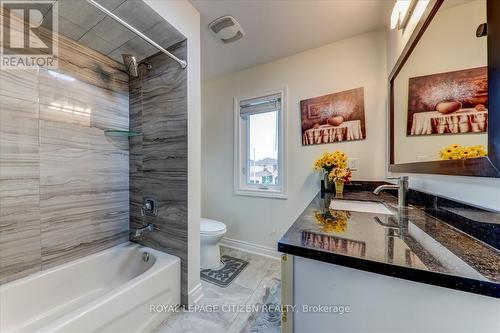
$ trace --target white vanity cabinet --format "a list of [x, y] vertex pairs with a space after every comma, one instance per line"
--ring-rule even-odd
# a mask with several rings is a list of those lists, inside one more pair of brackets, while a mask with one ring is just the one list
[[[387, 276], [337, 265], [297, 256], [282, 255], [283, 285], [282, 296], [284, 305], [293, 303], [295, 312], [288, 306], [288, 312], [284, 313], [283, 332], [307, 333], [332, 332], [386, 333], [423, 332], [478, 333], [482, 332], [495, 333], [500, 332], [500, 299], [480, 295]], [[344, 309], [344, 314], [333, 313]], [[305, 309], [313, 311], [318, 310], [323, 312], [306, 312]]]

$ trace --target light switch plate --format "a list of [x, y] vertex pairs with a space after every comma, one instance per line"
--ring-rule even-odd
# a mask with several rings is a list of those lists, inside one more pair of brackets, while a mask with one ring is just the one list
[[353, 170], [358, 170], [359, 159], [357, 158], [349, 158], [348, 162], [348, 166], [351, 170], [355, 171]]

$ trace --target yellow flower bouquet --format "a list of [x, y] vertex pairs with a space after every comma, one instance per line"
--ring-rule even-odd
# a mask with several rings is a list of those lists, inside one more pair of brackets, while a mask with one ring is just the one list
[[347, 154], [341, 151], [336, 151], [332, 153], [326, 152], [320, 158], [315, 161], [314, 168], [317, 170], [323, 170], [325, 174], [324, 184], [326, 189], [330, 188], [330, 183], [334, 182], [336, 191], [337, 197], [341, 197], [343, 194], [344, 183], [349, 182], [351, 178], [352, 174], [351, 170], [347, 166], [348, 157]]
[[446, 147], [440, 151], [440, 156], [442, 160], [456, 160], [481, 157], [487, 156], [487, 151], [483, 145], [463, 146], [457, 144], [453, 144]]
[[325, 152], [322, 157], [316, 160], [314, 166], [315, 170], [324, 170], [326, 173], [330, 173], [333, 169], [338, 168], [347, 168], [348, 155], [341, 151], [336, 151], [332, 153]]
[[348, 211], [335, 211], [329, 210], [324, 212], [316, 212], [315, 216], [317, 223], [321, 225], [321, 231], [328, 233], [336, 233], [345, 232], [347, 229], [347, 224], [349, 219], [351, 215]]

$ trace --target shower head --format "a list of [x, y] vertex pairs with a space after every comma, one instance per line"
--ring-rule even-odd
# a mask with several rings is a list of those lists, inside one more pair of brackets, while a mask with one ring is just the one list
[[138, 77], [139, 73], [138, 67], [142, 65], [145, 66], [147, 70], [151, 70], [152, 68], [152, 64], [148, 62], [143, 62], [138, 64], [135, 56], [128, 54], [122, 54], [123, 61], [126, 68], [126, 70], [131, 77]]
[[137, 77], [138, 75], [138, 66], [137, 61], [135, 56], [128, 54], [122, 54], [123, 61], [125, 66], [126, 70], [131, 77]]

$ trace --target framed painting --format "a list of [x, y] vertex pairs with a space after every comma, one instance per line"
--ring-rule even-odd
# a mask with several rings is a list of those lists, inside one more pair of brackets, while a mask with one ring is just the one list
[[364, 90], [363, 87], [344, 91], [307, 99], [300, 102], [301, 114], [302, 142], [304, 146], [308, 145], [323, 144], [346, 141], [362, 140], [366, 138], [364, 104]]

